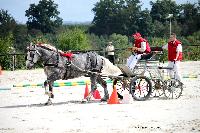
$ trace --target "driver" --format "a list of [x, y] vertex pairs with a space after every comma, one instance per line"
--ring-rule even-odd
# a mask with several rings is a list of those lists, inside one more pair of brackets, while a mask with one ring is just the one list
[[150, 53], [151, 51], [148, 41], [143, 38], [142, 37], [140, 33], [138, 32], [132, 35], [134, 38], [134, 42], [133, 47], [127, 49], [130, 51], [132, 51], [132, 55], [127, 59], [127, 66], [132, 70], [133, 70], [135, 66], [139, 59], [140, 60], [142, 56], [142, 55], [146, 55]]

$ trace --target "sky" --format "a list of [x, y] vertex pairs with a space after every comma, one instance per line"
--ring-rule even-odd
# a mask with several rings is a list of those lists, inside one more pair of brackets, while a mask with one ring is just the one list
[[[66, 22], [89, 22], [93, 20], [94, 14], [92, 11], [92, 8], [94, 8], [95, 3], [101, 1], [99, 0], [54, 0], [54, 3], [58, 4], [58, 11], [60, 11], [59, 17], [60, 17]], [[27, 19], [28, 20], [26, 16], [25, 18], [25, 10], [29, 9], [30, 6], [29, 5], [33, 3], [38, 4], [39, 0], [0, 0], [0, 9], [8, 10], [8, 13], [19, 23], [26, 23]], [[157, 1], [155, 0], [140, 0], [142, 4], [142, 9], [148, 8], [149, 9], [151, 8], [150, 3], [149, 5], [150, 1]], [[176, 0], [177, 5], [178, 4], [187, 3], [188, 1], [191, 3], [196, 3], [199, 1], [197, 0]]]

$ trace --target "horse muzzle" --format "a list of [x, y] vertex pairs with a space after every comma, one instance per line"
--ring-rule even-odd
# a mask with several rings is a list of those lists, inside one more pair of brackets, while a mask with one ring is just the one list
[[35, 64], [28, 61], [26, 61], [26, 68], [28, 69], [32, 69], [34, 65]]

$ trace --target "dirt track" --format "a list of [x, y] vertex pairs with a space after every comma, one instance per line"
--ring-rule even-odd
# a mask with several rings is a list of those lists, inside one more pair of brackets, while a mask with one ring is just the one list
[[[13, 88], [10, 90], [0, 90], [0, 132], [4, 133], [17, 132], [21, 133], [24, 132], [42, 132], [40, 133], [49, 132], [55, 133], [62, 132], [67, 132], [74, 133], [72, 132], [97, 133], [113, 133], [152, 132], [200, 132], [200, 66], [200, 62], [183, 62], [181, 65], [182, 74], [193, 74], [198, 75], [198, 78], [184, 78], [183, 80], [185, 87], [182, 95], [179, 99], [171, 100], [164, 100], [161, 98], [152, 98], [146, 101], [132, 101], [128, 104], [123, 104], [109, 105], [106, 103], [93, 102], [85, 104], [81, 104], [80, 102], [83, 98], [85, 86], [63, 87], [55, 88], [54, 94], [55, 94], [54, 104], [50, 106], [46, 106], [42, 105], [47, 101], [47, 96], [44, 95], [44, 89], [40, 87]], [[24, 70], [22, 71], [14, 71], [16, 72], [3, 71], [3, 75], [0, 76], [0, 87], [8, 88], [14, 84], [28, 82], [33, 82], [42, 83], [46, 76], [43, 74], [43, 70], [32, 70], [30, 71]], [[109, 84], [109, 92], [111, 95], [112, 89], [111, 84]], [[99, 90], [102, 96], [103, 95], [101, 86]]]

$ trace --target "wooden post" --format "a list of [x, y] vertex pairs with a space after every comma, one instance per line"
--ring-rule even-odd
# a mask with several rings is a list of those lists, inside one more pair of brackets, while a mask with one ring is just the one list
[[12, 55], [13, 53], [12, 58], [12, 71], [15, 71], [16, 62], [16, 58], [15, 49], [13, 47], [12, 51]]

